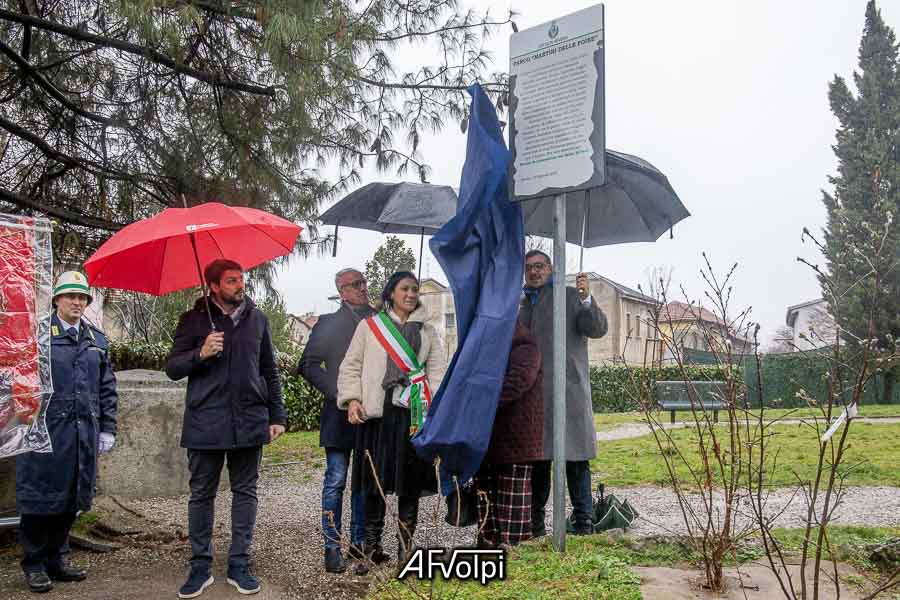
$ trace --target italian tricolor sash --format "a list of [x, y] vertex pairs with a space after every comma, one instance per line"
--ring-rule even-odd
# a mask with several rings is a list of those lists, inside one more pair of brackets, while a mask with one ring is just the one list
[[386, 352], [388, 356], [407, 377], [410, 383], [401, 392], [399, 401], [402, 406], [409, 409], [411, 418], [410, 435], [414, 435], [424, 424], [431, 401], [431, 393], [423, 367], [419, 363], [415, 353], [409, 344], [403, 337], [392, 320], [385, 312], [381, 311], [365, 320], [372, 333]]

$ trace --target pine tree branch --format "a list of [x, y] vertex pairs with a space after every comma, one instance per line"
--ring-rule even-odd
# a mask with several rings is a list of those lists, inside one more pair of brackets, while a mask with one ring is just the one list
[[[351, 77], [361, 82], [377, 87], [389, 89], [405, 89], [416, 90], [429, 89], [438, 90], [465, 91], [469, 87], [465, 85], [451, 85], [404, 83], [390, 82], [380, 81], [368, 78], [361, 75], [351, 75]], [[480, 85], [485, 89], [491, 91], [502, 91], [506, 89], [503, 84], [495, 82], [483, 83]]]
[[391, 42], [418, 37], [427, 37], [456, 30], [478, 28], [493, 26], [501, 26], [510, 23], [512, 19], [507, 19], [503, 21], [483, 21], [476, 23], [466, 23], [454, 26], [446, 26], [434, 30], [417, 32], [409, 32], [394, 36], [387, 35], [383, 36], [376, 36], [369, 38], [357, 38], [361, 40], [373, 42]]
[[66, 222], [86, 227], [108, 231], [118, 231], [125, 225], [77, 213], [55, 206], [42, 203], [36, 200], [0, 187], [0, 201], [4, 201], [22, 208], [35, 210], [60, 219]]
[[10, 58], [21, 70], [23, 74], [30, 77], [53, 98], [71, 111], [85, 118], [98, 123], [110, 126], [115, 126], [119, 125], [118, 121], [87, 111], [71, 102], [70, 100], [42, 75], [38, 73], [36, 68], [0, 39], [0, 50]]
[[263, 87], [252, 83], [241, 82], [225, 78], [220, 74], [199, 70], [177, 62], [171, 58], [153, 49], [117, 39], [84, 32], [80, 30], [42, 19], [6, 10], [0, 9], [0, 20], [4, 20], [14, 22], [59, 34], [84, 42], [117, 49], [121, 51], [143, 57], [153, 62], [217, 87], [222, 87], [253, 94], [271, 97], [276, 96], [276, 88], [272, 86]]
[[94, 161], [73, 157], [52, 147], [47, 141], [22, 127], [0, 116], [0, 128], [4, 129], [13, 135], [33, 145], [47, 157], [72, 168], [84, 170], [96, 176], [104, 176], [110, 179], [131, 182], [147, 193], [146, 187], [138, 185], [142, 182], [157, 186], [158, 181], [141, 174], [132, 174], [112, 169]]
[[233, 6], [227, 7], [215, 4], [216, 3], [200, 0], [183, 0], [177, 3], [183, 5], [189, 5], [221, 16], [239, 18], [250, 20], [258, 22], [257, 14], [250, 12], [241, 10]]

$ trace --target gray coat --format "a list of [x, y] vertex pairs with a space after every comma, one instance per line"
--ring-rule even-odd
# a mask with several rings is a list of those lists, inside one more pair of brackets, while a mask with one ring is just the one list
[[[587, 348], [587, 338], [600, 338], [607, 333], [607, 319], [593, 299], [590, 308], [584, 308], [577, 291], [574, 287], [566, 287], [566, 325], [567, 335], [566, 370], [567, 374], [566, 395], [566, 461], [588, 460], [596, 456], [597, 441], [593, 418]], [[523, 298], [520, 314], [521, 319], [537, 338], [543, 361], [544, 428], [543, 433], [544, 460], [551, 460], [553, 456], [553, 326], [552, 284], [541, 287], [536, 304], [532, 305], [529, 298]]]

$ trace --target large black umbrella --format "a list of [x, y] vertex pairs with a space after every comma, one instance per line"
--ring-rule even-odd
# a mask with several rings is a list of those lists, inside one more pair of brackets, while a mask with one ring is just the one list
[[[689, 214], [663, 173], [641, 158], [616, 151], [606, 150], [606, 182], [601, 188], [590, 191], [571, 192], [566, 195], [566, 240], [583, 248], [630, 242], [653, 242]], [[553, 238], [553, 203], [539, 200], [522, 202], [526, 234]]]
[[419, 259], [419, 274], [421, 270], [424, 234], [433, 234], [456, 214], [457, 193], [449, 186], [403, 182], [405, 183], [370, 183], [356, 190], [343, 198], [321, 215], [320, 222], [335, 225], [335, 236], [339, 226], [372, 230], [384, 233], [417, 234], [421, 235]]

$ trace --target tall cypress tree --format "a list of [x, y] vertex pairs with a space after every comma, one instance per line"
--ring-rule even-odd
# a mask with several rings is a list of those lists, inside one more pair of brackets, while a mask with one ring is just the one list
[[[859, 347], [861, 340], [874, 339], [874, 348], [884, 357], [896, 348], [896, 340], [900, 333], [900, 263], [900, 181], [900, 67], [895, 33], [884, 22], [874, 0], [867, 4], [865, 26], [859, 50], [859, 70], [853, 73], [856, 95], [852, 92], [843, 78], [836, 76], [829, 86], [829, 99], [832, 111], [840, 122], [834, 151], [838, 159], [838, 175], [828, 178], [835, 188], [833, 194], [823, 193], [828, 218], [825, 232], [825, 250], [829, 273], [820, 276], [824, 294], [842, 330], [842, 338], [849, 347]], [[895, 366], [887, 370], [884, 377], [883, 402], [890, 400], [899, 369]], [[870, 314], [874, 317], [873, 333], [869, 332]]]

